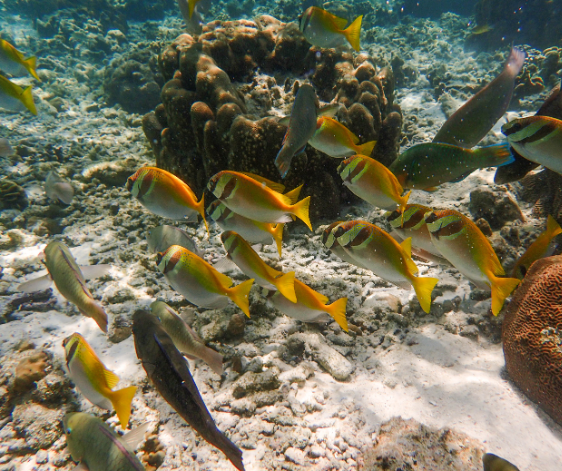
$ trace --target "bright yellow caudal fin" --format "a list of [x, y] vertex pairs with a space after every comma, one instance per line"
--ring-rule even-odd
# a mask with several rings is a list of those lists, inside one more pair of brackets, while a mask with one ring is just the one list
[[343, 33], [353, 48], [358, 52], [360, 51], [360, 36], [362, 20], [363, 15], [361, 15], [355, 19], [350, 26], [343, 31]]
[[282, 295], [295, 304], [297, 301], [294, 287], [295, 273], [296, 272], [292, 271], [281, 275], [276, 278], [273, 283]]
[[370, 157], [373, 150], [377, 142], [376, 140], [372, 140], [374, 141], [370, 141], [358, 146], [357, 147], [358, 154], [363, 155]]
[[238, 305], [247, 317], [250, 317], [249, 306], [249, 295], [254, 279], [250, 279], [234, 287], [229, 289], [227, 293], [228, 297], [237, 305]]
[[29, 72], [36, 80], [41, 81], [36, 72], [36, 58], [37, 57], [33, 56], [28, 58], [24, 60], [25, 67]]
[[136, 392], [137, 388], [136, 386], [131, 386], [116, 391], [112, 391], [111, 396], [109, 397], [119, 419], [122, 427], [124, 430], [126, 428], [130, 417], [131, 411], [131, 403], [134, 396]]
[[310, 195], [297, 203], [293, 205], [293, 214], [304, 222], [312, 232], [312, 228], [309, 216]]
[[282, 242], [284, 226], [284, 223], [278, 223], [275, 227], [271, 233], [272, 236], [277, 246], [279, 257], [281, 257], [282, 253]]
[[289, 198], [291, 206], [297, 202], [301, 190], [303, 186], [303, 185], [300, 185], [300, 186], [284, 194], [285, 197]]
[[28, 86], [20, 96], [19, 98], [20, 100], [32, 114], [37, 115], [37, 110], [35, 104], [33, 100], [32, 91], [32, 86]]
[[562, 229], [555, 219], [550, 215], [548, 215], [547, 222], [547, 231], [549, 240], [553, 238], [562, 232]]
[[204, 194], [203, 194], [197, 206], [197, 209], [203, 220], [205, 225], [208, 237], [210, 237], [210, 233], [207, 221], [206, 220], [205, 213], [204, 198]]
[[409, 198], [411, 194], [411, 189], [407, 194], [402, 197], [401, 198], [400, 206], [401, 212], [401, 227], [403, 227], [404, 219], [404, 215]]
[[492, 306], [492, 313], [496, 316], [499, 314], [504, 304], [505, 300], [519, 284], [521, 280], [514, 278], [500, 278], [493, 275], [488, 275], [491, 282]]
[[412, 280], [412, 284], [416, 293], [417, 298], [424, 312], [429, 313], [431, 305], [431, 295], [434, 288], [439, 281], [437, 278], [425, 277], [414, 277]]
[[346, 316], [346, 312], [347, 298], [345, 297], [337, 300], [331, 304], [326, 307], [326, 311], [340, 326], [345, 332], [348, 332], [348, 325]]

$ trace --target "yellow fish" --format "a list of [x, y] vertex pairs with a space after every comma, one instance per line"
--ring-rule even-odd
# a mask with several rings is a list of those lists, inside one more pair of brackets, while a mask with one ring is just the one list
[[41, 81], [36, 72], [36, 57], [32, 56], [33, 57], [24, 58], [23, 54], [19, 51], [10, 43], [0, 38], [0, 70], [13, 76], [19, 76], [22, 72], [22, 70], [27, 70], [33, 77], [39, 81]]
[[365, 268], [359, 261], [354, 259], [344, 248], [340, 246], [334, 234], [338, 226], [345, 223], [344, 221], [336, 221], [327, 227], [323, 232], [322, 239], [324, 246], [332, 252], [338, 257], [344, 261], [350, 264], [357, 266], [361, 268]]
[[431, 235], [432, 243], [455, 268], [477, 286], [484, 289], [491, 289], [492, 299], [492, 313], [497, 316], [501, 310], [506, 299], [521, 281], [514, 278], [500, 278], [506, 274], [494, 250], [487, 239], [477, 226], [469, 218], [454, 210], [435, 210], [425, 214], [424, 218]]
[[190, 302], [198, 306], [213, 309], [220, 309], [225, 307], [230, 299], [241, 308], [244, 313], [249, 317], [249, 293], [254, 279], [248, 280], [232, 288], [233, 282], [231, 278], [219, 272], [203, 259], [183, 247], [177, 245], [173, 245], [157, 255], [157, 267], [164, 275], [170, 285]]
[[26, 87], [25, 89], [12, 82], [2, 75], [0, 75], [0, 107], [10, 111], [21, 111], [23, 104], [32, 114], [37, 115], [37, 110], [33, 98], [31, 90], [32, 90], [31, 86]]
[[562, 229], [555, 219], [549, 215], [547, 219], [547, 227], [527, 249], [521, 257], [517, 261], [512, 271], [512, 276], [521, 279], [523, 279], [532, 263], [541, 258], [544, 257], [548, 250], [550, 244], [553, 238], [562, 233]]
[[92, 403], [103, 409], [110, 410], [113, 406], [124, 430], [127, 426], [131, 411], [131, 403], [137, 389], [136, 385], [114, 391], [113, 389], [119, 381], [119, 377], [107, 369], [84, 338], [79, 333], [75, 333], [64, 339], [63, 344], [66, 354], [66, 363], [71, 378], [83, 395]]
[[483, 463], [484, 471], [519, 471], [519, 469], [512, 464], [506, 460], [496, 455], [489, 453], [485, 453], [482, 458]]
[[314, 148], [334, 158], [341, 158], [350, 156], [354, 154], [358, 154], [370, 156], [377, 141], [372, 141], [359, 145], [359, 138], [346, 127], [331, 117], [326, 116], [322, 116], [317, 119], [317, 129], [315, 133], [307, 142]]

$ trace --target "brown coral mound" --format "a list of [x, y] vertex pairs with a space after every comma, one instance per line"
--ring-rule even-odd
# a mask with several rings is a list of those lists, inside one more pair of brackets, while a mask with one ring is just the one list
[[521, 390], [562, 426], [562, 255], [539, 260], [533, 264], [513, 298], [506, 311], [502, 332], [503, 347], [507, 370], [510, 376]]

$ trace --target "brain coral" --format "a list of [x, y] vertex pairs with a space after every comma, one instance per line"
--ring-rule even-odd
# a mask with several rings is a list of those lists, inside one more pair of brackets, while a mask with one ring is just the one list
[[556, 421], [562, 425], [562, 255], [539, 260], [532, 265], [523, 282], [516, 292], [506, 311], [502, 329], [503, 347], [507, 370], [511, 378], [526, 395], [535, 402]]

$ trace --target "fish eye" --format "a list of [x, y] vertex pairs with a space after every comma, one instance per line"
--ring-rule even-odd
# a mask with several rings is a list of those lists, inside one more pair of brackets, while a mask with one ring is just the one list
[[65, 429], [65, 433], [66, 435], [70, 435], [72, 433], [72, 429], [70, 427], [66, 427]]
[[425, 215], [425, 222], [429, 224], [437, 220], [438, 219], [437, 215], [433, 212], [430, 213]]

